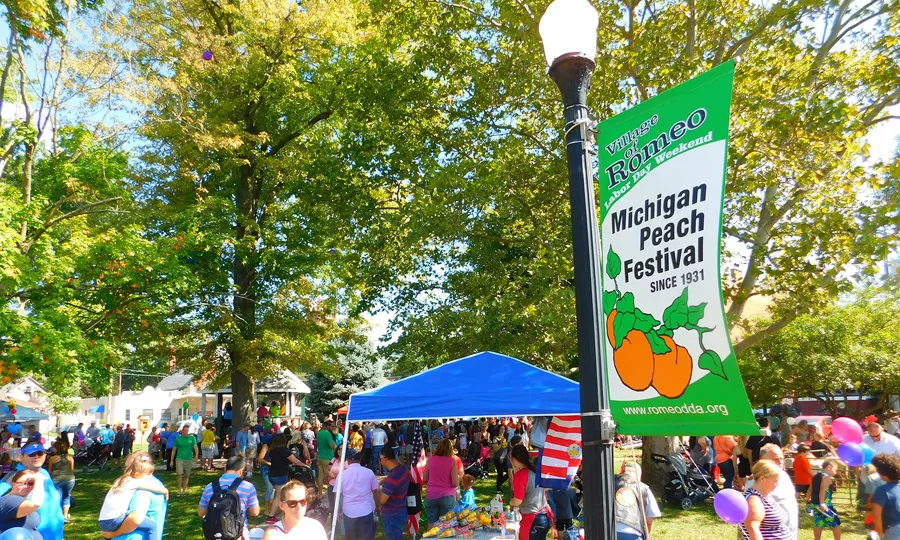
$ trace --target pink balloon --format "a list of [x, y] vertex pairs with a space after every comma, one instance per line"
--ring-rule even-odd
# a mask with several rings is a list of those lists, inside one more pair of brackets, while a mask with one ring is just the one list
[[46, 443], [46, 439], [45, 437], [41, 437], [40, 439], [40, 443], [43, 445], [47, 444]]
[[843, 443], [851, 443], [858, 444], [862, 443], [863, 437], [863, 432], [862, 428], [858, 422], [848, 417], [839, 417], [832, 422], [831, 431], [838, 440]]

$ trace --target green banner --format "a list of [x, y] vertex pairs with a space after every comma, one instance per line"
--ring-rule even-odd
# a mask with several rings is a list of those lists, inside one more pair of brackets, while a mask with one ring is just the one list
[[612, 412], [620, 433], [638, 435], [759, 434], [740, 375], [725, 318], [720, 275], [720, 254], [727, 148], [734, 66], [731, 61], [600, 124], [598, 139], [600, 200], [606, 352]]

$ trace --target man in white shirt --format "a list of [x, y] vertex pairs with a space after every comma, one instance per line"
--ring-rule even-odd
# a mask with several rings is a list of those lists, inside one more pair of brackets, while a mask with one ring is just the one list
[[378, 474], [385, 474], [379, 462], [379, 456], [383, 447], [386, 443], [388, 438], [386, 433], [381, 424], [379, 424], [371, 431], [371, 445], [372, 453], [371, 468]]
[[900, 455], [900, 440], [899, 438], [884, 431], [881, 425], [875, 422], [872, 422], [867, 425], [867, 433], [863, 439], [863, 444], [868, 446], [874, 450], [876, 454], [882, 453]]
[[[760, 460], [772, 461], [781, 469], [778, 484], [771, 494], [776, 503], [786, 512], [788, 521], [787, 526], [789, 539], [794, 540], [798, 539], [799, 517], [799, 508], [794, 484], [788, 473], [783, 470], [784, 464], [784, 455], [782, 449], [774, 444], [766, 444], [760, 450]], [[754, 482], [752, 479], [745, 485], [748, 490]]]
[[348, 465], [341, 476], [341, 504], [343, 511], [345, 531], [348, 538], [356, 540], [374, 540], [376, 531], [374, 516], [377, 498], [380, 493], [380, 486], [374, 473], [369, 469], [361, 466], [359, 462], [361, 454], [352, 449], [347, 449], [347, 456]]

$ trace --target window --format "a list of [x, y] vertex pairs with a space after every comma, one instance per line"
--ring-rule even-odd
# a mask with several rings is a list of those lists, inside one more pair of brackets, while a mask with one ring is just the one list
[[130, 409], [125, 409], [125, 421], [129, 421], [131, 420], [130, 416]]
[[152, 419], [153, 417], [153, 409], [143, 409], [142, 414], [143, 417], [147, 419]]

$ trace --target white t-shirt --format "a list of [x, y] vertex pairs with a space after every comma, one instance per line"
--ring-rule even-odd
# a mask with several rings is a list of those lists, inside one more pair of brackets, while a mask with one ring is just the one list
[[99, 515], [99, 520], [116, 519], [126, 514], [136, 489], [135, 486], [137, 482], [133, 479], [127, 479], [121, 488], [117, 490], [110, 489], [107, 493]]
[[863, 444], [873, 449], [876, 454], [882, 453], [900, 455], [900, 438], [883, 431], [878, 442], [875, 442], [867, 432], [863, 439]]
[[303, 517], [295, 527], [288, 532], [284, 532], [284, 526], [282, 521], [279, 521], [270, 528], [267, 532], [267, 537], [279, 540], [283, 539], [288, 540], [294, 539], [299, 540], [327, 540], [325, 529], [320, 522], [308, 517]]
[[247, 448], [253, 448], [258, 446], [260, 442], [259, 434], [254, 431], [249, 431], [247, 437], [247, 445], [246, 443]]
[[387, 435], [385, 431], [380, 428], [375, 428], [371, 433], [371, 442], [372, 446], [384, 446], [387, 440]]

